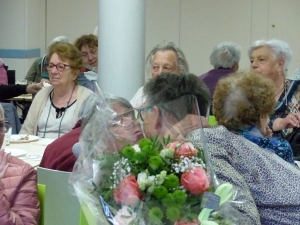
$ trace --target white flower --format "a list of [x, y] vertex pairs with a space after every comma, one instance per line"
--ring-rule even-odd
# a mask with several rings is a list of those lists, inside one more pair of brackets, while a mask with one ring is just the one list
[[147, 180], [148, 176], [145, 172], [140, 172], [142, 173], [139, 173], [137, 177], [137, 181], [139, 185], [139, 187], [142, 191], [146, 189], [147, 184]]
[[164, 171], [161, 171], [161, 173], [156, 175], [156, 183], [157, 185], [161, 185], [164, 181], [167, 175], [166, 171], [162, 170]]
[[131, 223], [131, 222], [135, 220], [136, 216], [136, 214], [131, 208], [127, 206], [123, 206], [117, 213], [115, 217], [114, 218], [113, 224], [116, 225], [127, 225]]
[[164, 159], [169, 158], [173, 158], [174, 156], [174, 149], [170, 148], [165, 149], [161, 150], [159, 154], [160, 154], [160, 156]]
[[136, 152], [140, 152], [140, 146], [139, 148], [138, 144], [136, 144], [132, 146], [135, 150]]

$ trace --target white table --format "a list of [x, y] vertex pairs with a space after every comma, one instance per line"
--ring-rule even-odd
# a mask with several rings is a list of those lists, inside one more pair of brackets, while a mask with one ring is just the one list
[[9, 143], [11, 144], [5, 147], [6, 150], [13, 149], [21, 149], [26, 151], [27, 153], [27, 155], [17, 156], [18, 158], [22, 159], [29, 164], [34, 167], [40, 166], [39, 165], [40, 163], [44, 152], [47, 145], [45, 143], [53, 141], [54, 140], [44, 139], [40, 138], [39, 140], [35, 142], [21, 143]]

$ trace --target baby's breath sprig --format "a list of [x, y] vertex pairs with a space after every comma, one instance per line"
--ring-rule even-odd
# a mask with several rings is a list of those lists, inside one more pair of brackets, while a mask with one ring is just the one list
[[111, 177], [110, 177], [113, 182], [113, 185], [109, 188], [113, 189], [117, 187], [122, 179], [123, 179], [130, 174], [131, 174], [131, 169], [130, 164], [127, 158], [122, 157], [120, 160], [120, 161], [115, 162], [113, 166], [113, 171]]
[[174, 163], [171, 165], [175, 173], [183, 173], [187, 171], [191, 168], [193, 168], [197, 166], [202, 167], [204, 169], [205, 169], [205, 165], [201, 158], [198, 158], [193, 156], [190, 158], [182, 156], [181, 155], [180, 160], [178, 163]]

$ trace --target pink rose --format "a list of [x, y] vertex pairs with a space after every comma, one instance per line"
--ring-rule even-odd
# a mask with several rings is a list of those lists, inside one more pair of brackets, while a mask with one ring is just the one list
[[195, 167], [182, 174], [180, 182], [183, 187], [192, 194], [201, 194], [205, 192], [209, 187], [209, 179], [207, 175], [206, 176], [206, 171], [202, 168], [198, 166], [196, 167]]
[[173, 224], [176, 225], [199, 225], [200, 223], [198, 219], [193, 219], [193, 222], [186, 221], [186, 222], [177, 221]]
[[174, 156], [179, 159], [182, 156], [186, 157], [190, 157], [195, 156], [198, 152], [198, 151], [194, 146], [192, 143], [188, 142], [183, 142], [181, 143], [177, 141], [171, 143], [166, 146], [168, 148], [173, 148], [175, 150], [175, 154]]
[[134, 175], [130, 175], [122, 180], [118, 187], [114, 190], [114, 200], [118, 203], [127, 205], [131, 206], [135, 206], [141, 199], [142, 201], [142, 196], [140, 192], [139, 191], [139, 186], [136, 180]]

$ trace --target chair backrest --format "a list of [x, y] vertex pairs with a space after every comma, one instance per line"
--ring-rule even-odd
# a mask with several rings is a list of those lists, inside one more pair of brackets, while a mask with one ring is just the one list
[[44, 209], [45, 199], [46, 185], [42, 184], [38, 184], [37, 186], [38, 190], [38, 197], [40, 204], [40, 214], [39, 225], [44, 225]]
[[216, 120], [215, 116], [210, 115], [209, 117], [209, 121], [208, 122], [210, 126], [213, 126], [218, 124]]
[[5, 103], [1, 102], [1, 104], [4, 110], [5, 119], [10, 122], [12, 129], [12, 134], [18, 134], [21, 129], [21, 124], [16, 107], [11, 103]]
[[15, 70], [7, 70], [7, 72], [8, 84], [15, 84], [16, 80], [15, 79]]
[[80, 209], [80, 205], [78, 200], [76, 196], [71, 194], [69, 191], [68, 183], [70, 172], [66, 172], [37, 167], [38, 179], [38, 183], [46, 185], [47, 189], [45, 197], [44, 220], [44, 225], [79, 225]]

